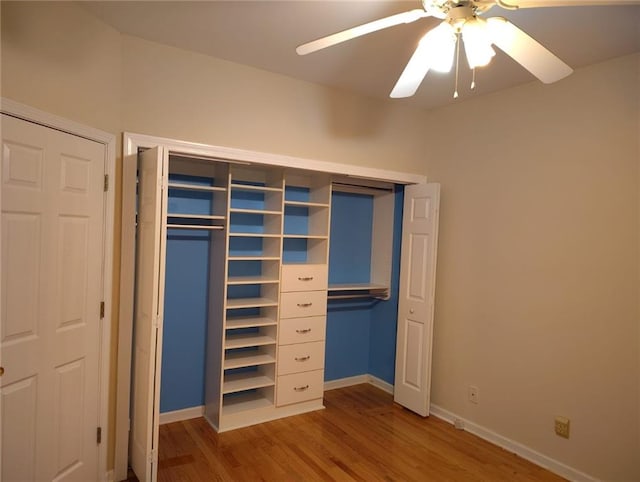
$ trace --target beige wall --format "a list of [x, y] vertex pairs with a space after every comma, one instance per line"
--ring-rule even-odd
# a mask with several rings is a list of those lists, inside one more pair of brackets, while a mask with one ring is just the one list
[[393, 160], [393, 169], [423, 173], [425, 155], [421, 145], [415, 141], [420, 137], [424, 115], [421, 111], [399, 107], [388, 102], [364, 98], [253, 68], [184, 51], [128, 36], [123, 36], [123, 53], [124, 86], [123, 91], [123, 128], [128, 131], [218, 145], [345, 163], [387, 168]]
[[[2, 3], [2, 96], [117, 134], [123, 130], [192, 141], [376, 167], [422, 173], [443, 184], [433, 371], [433, 401], [442, 407], [579, 470], [609, 480], [640, 480], [637, 456], [640, 451], [640, 331], [638, 325], [639, 132], [638, 55], [580, 70], [564, 81], [549, 87], [536, 83], [429, 112], [401, 108], [391, 102], [368, 99], [118, 34], [74, 4]], [[567, 441], [553, 435], [552, 424], [556, 413], [572, 419], [572, 438]], [[466, 392], [469, 383], [480, 387], [480, 404], [468, 404]]]
[[[640, 56], [635, 55], [580, 70], [563, 82], [550, 86], [535, 83], [430, 112], [429, 130], [435, 137], [429, 153], [429, 179], [442, 183], [433, 374], [433, 402], [482, 426], [591, 475], [608, 480], [640, 480], [639, 410], [638, 221], [639, 110]], [[554, 415], [571, 418], [571, 438], [566, 441], [553, 434]], [[478, 385], [480, 402], [475, 406], [467, 401], [467, 386]]]

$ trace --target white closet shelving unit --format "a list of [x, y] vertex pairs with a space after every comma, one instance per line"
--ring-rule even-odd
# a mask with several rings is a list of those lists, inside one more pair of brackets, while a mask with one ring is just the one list
[[[224, 431], [323, 408], [326, 309], [328, 297], [389, 297], [394, 199], [393, 181], [407, 184], [425, 182], [423, 176], [300, 159], [125, 133], [125, 163], [135, 165], [137, 153], [153, 147], [159, 163], [167, 167], [157, 185], [165, 191], [159, 197], [166, 207], [163, 230], [192, 230], [209, 238], [209, 285], [205, 358], [204, 415], [216, 430]], [[328, 286], [328, 263], [332, 188], [373, 195], [372, 260], [370, 282]], [[127, 377], [132, 365], [133, 383], [148, 385], [150, 397], [135, 401], [131, 417], [140, 437], [147, 436], [145, 464], [153, 468], [157, 462], [157, 447], [161, 366], [164, 266], [165, 260], [160, 260], [160, 272], [153, 277], [159, 285], [144, 288], [159, 293], [158, 312], [136, 322], [134, 337], [150, 337], [148, 360], [154, 360], [155, 372], [148, 366], [139, 366], [141, 358], [118, 366], [119, 376]], [[123, 219], [135, 219], [135, 197], [129, 196], [133, 201], [123, 207]], [[128, 412], [125, 417], [118, 416], [118, 440], [129, 417]], [[198, 198], [197, 209], [191, 211], [183, 199]], [[123, 274], [134, 278], [132, 267], [122, 265]], [[133, 240], [123, 239], [123, 249], [132, 249]], [[124, 175], [135, 178], [135, 169], [126, 168]], [[127, 320], [121, 320], [122, 330], [128, 330]], [[136, 183], [127, 178], [126, 185], [132, 186]]]

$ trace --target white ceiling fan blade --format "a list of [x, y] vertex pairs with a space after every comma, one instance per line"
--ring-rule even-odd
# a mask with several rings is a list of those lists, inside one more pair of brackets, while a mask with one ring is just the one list
[[570, 75], [574, 70], [538, 42], [523, 31], [507, 20], [501, 17], [493, 17], [486, 20], [490, 37], [493, 43], [540, 80], [544, 83], [552, 83]]
[[301, 45], [296, 48], [296, 52], [300, 55], [305, 55], [343, 42], [358, 37], [380, 30], [397, 25], [405, 23], [410, 23], [430, 15], [424, 9], [415, 9], [413, 10], [404, 12], [387, 17], [345, 30], [313, 41]]
[[431, 44], [427, 42], [420, 42], [395, 85], [390, 94], [390, 98], [403, 98], [413, 96], [429, 70], [430, 66], [429, 58], [431, 53]]
[[564, 7], [593, 6], [607, 6], [640, 4], [640, 0], [503, 0], [497, 3], [500, 6], [511, 9], [512, 8], [524, 8], [547, 7]]

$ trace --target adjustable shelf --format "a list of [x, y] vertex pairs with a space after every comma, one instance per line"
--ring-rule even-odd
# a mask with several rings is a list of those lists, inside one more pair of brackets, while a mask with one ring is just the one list
[[262, 332], [253, 332], [251, 333], [243, 333], [236, 335], [227, 335], [225, 342], [225, 349], [230, 349], [245, 348], [254, 346], [271, 345], [276, 343], [275, 337], [269, 334], [262, 334]]
[[276, 326], [277, 322], [275, 319], [264, 316], [239, 316], [237, 317], [228, 317], [225, 325], [228, 330], [235, 329], [249, 328], [269, 326]]
[[223, 394], [227, 394], [236, 392], [240, 392], [253, 389], [271, 386], [275, 386], [275, 382], [274, 378], [260, 373], [256, 374], [250, 373], [235, 373], [233, 374], [224, 376], [223, 389]]
[[328, 285], [328, 299], [339, 299], [362, 298], [389, 299], [389, 287], [384, 285], [368, 283], [343, 283], [339, 284], [333, 283]]
[[223, 366], [224, 370], [264, 365], [275, 363], [275, 345], [269, 347], [268, 345], [257, 350], [246, 351], [228, 352], [225, 355], [225, 360]]

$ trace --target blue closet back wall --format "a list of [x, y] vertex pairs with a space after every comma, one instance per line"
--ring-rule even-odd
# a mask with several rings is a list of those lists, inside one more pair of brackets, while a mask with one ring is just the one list
[[[329, 381], [358, 375], [371, 374], [391, 384], [394, 382], [399, 273], [399, 267], [402, 227], [403, 187], [396, 185], [393, 233], [391, 296], [387, 301], [366, 299], [362, 300], [330, 300], [328, 304], [325, 367], [325, 380]], [[354, 282], [368, 282], [370, 273], [371, 235], [373, 216], [373, 201], [371, 196], [354, 195], [336, 192], [332, 197], [329, 283]]]
[[[208, 276], [209, 254], [209, 234], [192, 231], [169, 230], [167, 242], [164, 326], [160, 412], [166, 412], [204, 405], [204, 371], [209, 282]], [[403, 186], [396, 186], [394, 222], [393, 269], [390, 301], [357, 300], [331, 301], [328, 306], [325, 369], [325, 381], [369, 373], [389, 383], [394, 381], [397, 302], [403, 197]], [[330, 282], [369, 281], [370, 240], [373, 214], [372, 197], [335, 192], [332, 199], [332, 220], [330, 250]], [[189, 207], [181, 206], [177, 211], [189, 212]], [[194, 199], [186, 202], [203, 203]]]

